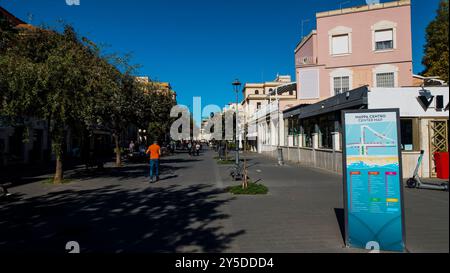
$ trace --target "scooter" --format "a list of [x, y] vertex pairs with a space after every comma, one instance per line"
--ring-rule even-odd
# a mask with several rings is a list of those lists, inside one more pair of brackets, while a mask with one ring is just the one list
[[408, 188], [426, 189], [435, 190], [448, 191], [449, 187], [448, 183], [449, 182], [440, 184], [440, 185], [422, 182], [418, 174], [419, 173], [419, 169], [422, 163], [424, 155], [424, 151], [422, 150], [418, 160], [418, 162], [414, 172], [413, 177], [408, 179], [406, 183]]

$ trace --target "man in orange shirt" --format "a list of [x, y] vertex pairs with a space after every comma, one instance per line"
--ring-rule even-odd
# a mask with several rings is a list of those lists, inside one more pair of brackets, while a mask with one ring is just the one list
[[150, 154], [150, 175], [151, 183], [153, 183], [154, 182], [153, 177], [153, 169], [155, 169], [156, 181], [160, 180], [159, 179], [159, 161], [161, 154], [161, 149], [157, 141], [154, 141], [153, 145], [149, 146], [149, 147], [146, 152], [146, 154]]

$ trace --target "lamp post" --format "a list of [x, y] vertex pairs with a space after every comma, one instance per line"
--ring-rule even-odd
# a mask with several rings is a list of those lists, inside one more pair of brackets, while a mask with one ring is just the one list
[[276, 88], [275, 92], [276, 92], [275, 96], [276, 98], [277, 106], [278, 124], [278, 141], [277, 145], [278, 155], [278, 164], [281, 166], [285, 165], [284, 164], [283, 154], [283, 150], [281, 147], [281, 121], [280, 104], [280, 100], [278, 94], [278, 88]]
[[141, 138], [142, 130], [143, 129], [138, 129], [138, 145], [140, 146], [142, 142], [142, 136]]
[[148, 145], [147, 136], [147, 131], [145, 130], [143, 130], [143, 137], [145, 145]]
[[[275, 102], [277, 106], [276, 109], [278, 124], [277, 136], [278, 134], [277, 141], [277, 154], [278, 164], [281, 166], [285, 165], [284, 164], [283, 154], [283, 150], [281, 146], [281, 117], [280, 104], [280, 100], [278, 92], [280, 92], [278, 90], [279, 86], [274, 90]], [[270, 93], [270, 99], [269, 97], [270, 105], [270, 115], [272, 115], [272, 98], [271, 100], [272, 93]]]
[[239, 116], [239, 111], [238, 107], [239, 103], [239, 99], [238, 95], [240, 90], [241, 83], [237, 78], [232, 84], [234, 88], [234, 92], [236, 93], [236, 134], [234, 134], [235, 139], [235, 143], [236, 157], [235, 155], [236, 161], [236, 166], [237, 170], [239, 169], [239, 165], [240, 161], [239, 156], [239, 141], [237, 135], [239, 132], [238, 128]]

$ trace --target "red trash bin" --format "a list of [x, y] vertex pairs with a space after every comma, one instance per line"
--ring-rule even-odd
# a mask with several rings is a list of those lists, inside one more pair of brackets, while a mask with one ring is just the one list
[[434, 155], [435, 163], [436, 167], [437, 177], [441, 179], [448, 179], [449, 177], [449, 153], [447, 152], [436, 152]]

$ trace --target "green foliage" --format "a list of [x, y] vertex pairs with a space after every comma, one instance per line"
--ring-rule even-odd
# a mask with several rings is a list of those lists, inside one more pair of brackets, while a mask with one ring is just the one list
[[230, 165], [235, 164], [235, 160], [234, 159], [222, 160], [219, 159], [218, 161], [217, 159], [217, 163], [220, 165]]
[[17, 31], [13, 28], [11, 24], [4, 15], [0, 13], [0, 54], [9, 46], [14, 37], [17, 33]]
[[2, 102], [1, 111], [10, 117], [31, 116], [51, 121], [51, 133], [55, 140], [59, 138], [58, 134], [62, 134], [65, 127], [81, 122], [87, 124], [92, 120], [92, 109], [96, 93], [111, 89], [111, 82], [101, 64], [99, 57], [94, 49], [80, 41], [71, 27], [67, 26], [62, 34], [47, 30], [38, 29], [29, 31], [16, 37], [14, 46], [7, 49], [4, 55], [0, 56], [0, 71], [5, 77], [0, 78], [0, 85], [2, 92]]
[[80, 38], [71, 26], [65, 25], [62, 33], [49, 29], [32, 29], [24, 30], [18, 35], [5, 20], [0, 20], [0, 92], [0, 111], [3, 119], [8, 121], [11, 125], [26, 124], [27, 119], [34, 118], [49, 121], [53, 152], [60, 159], [66, 129], [72, 129], [74, 133], [101, 125], [110, 129], [117, 138], [131, 123], [143, 128], [150, 128], [158, 136], [164, 133], [170, 124], [169, 113], [175, 102], [172, 98], [150, 92], [147, 95], [132, 75], [134, 68], [128, 64], [128, 59], [119, 57], [115, 55], [103, 56], [95, 43], [84, 37]]
[[141, 128], [146, 128], [149, 133], [149, 140], [152, 141], [157, 140], [161, 143], [165, 140], [166, 132], [168, 132], [173, 121], [170, 117], [170, 111], [172, 107], [176, 105], [176, 103], [172, 97], [162, 94], [155, 92], [150, 91], [145, 98], [145, 104], [144, 109], [146, 109], [140, 121], [141, 125], [147, 125]]
[[426, 30], [426, 36], [425, 55], [422, 62], [426, 68], [422, 75], [429, 76], [438, 76], [444, 81], [448, 82], [449, 78], [449, 6], [449, 0], [441, 0], [436, 17], [428, 26]]
[[229, 187], [227, 192], [229, 192], [236, 195], [263, 195], [267, 194], [269, 190], [266, 186], [260, 184], [254, 183], [249, 183], [247, 188], [243, 189], [242, 185]]

